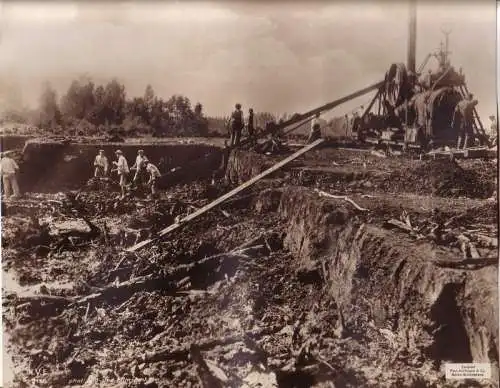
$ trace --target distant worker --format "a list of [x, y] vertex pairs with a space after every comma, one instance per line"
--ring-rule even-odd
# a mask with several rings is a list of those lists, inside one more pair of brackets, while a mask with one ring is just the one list
[[5, 198], [15, 198], [20, 196], [20, 192], [17, 180], [17, 173], [19, 169], [18, 165], [13, 159], [9, 157], [7, 152], [4, 152], [1, 157], [0, 166], [0, 173], [2, 177], [2, 182], [4, 190], [4, 194]]
[[255, 137], [254, 117], [254, 112], [252, 108], [250, 108], [249, 111], [247, 122], [247, 127], [248, 135], [250, 142], [254, 143]]
[[359, 111], [355, 111], [352, 118], [351, 125], [351, 132], [353, 133], [357, 133], [361, 125], [361, 118], [358, 112]]
[[127, 183], [127, 177], [130, 171], [128, 165], [127, 161], [123, 154], [121, 150], [117, 150], [115, 153], [118, 159], [112, 163], [117, 167], [111, 171], [117, 171], [119, 178], [119, 182], [121, 193], [120, 199], [124, 199]]
[[473, 135], [473, 112], [475, 107], [478, 103], [477, 99], [473, 99], [473, 95], [469, 93], [466, 98], [459, 102], [456, 106], [453, 117], [452, 127], [458, 132], [457, 149], [461, 149], [462, 139], [464, 140], [463, 145], [463, 149], [466, 149], [468, 146], [469, 140]]
[[308, 144], [313, 142], [320, 138], [321, 136], [321, 128], [319, 118], [320, 120], [320, 113], [317, 113], [313, 119], [311, 123], [311, 131], [309, 137], [307, 141]]
[[147, 183], [148, 186], [150, 186], [151, 192], [151, 197], [155, 197], [156, 193], [156, 191], [157, 179], [161, 177], [161, 174], [159, 170], [155, 165], [148, 161], [146, 161], [145, 164], [145, 168], [147, 173], [149, 173], [149, 180]]
[[145, 174], [145, 162], [149, 160], [148, 159], [144, 154], [144, 150], [140, 149], [138, 152], [135, 163], [134, 164], [131, 168], [131, 170], [135, 170], [133, 181], [134, 184], [137, 184], [138, 181], [141, 181], [141, 177]]
[[495, 115], [492, 115], [488, 118], [491, 120], [490, 133], [490, 138], [492, 141], [493, 145], [496, 145], [498, 136], [498, 123]]
[[244, 120], [241, 104], [235, 104], [235, 111], [232, 112], [230, 120], [230, 127], [231, 135], [230, 146], [239, 146], [240, 143], [241, 133], [244, 126]]
[[101, 149], [96, 157], [94, 161], [95, 172], [94, 173], [94, 177], [99, 178], [106, 176], [108, 172], [109, 167], [108, 158], [104, 155], [104, 150]]

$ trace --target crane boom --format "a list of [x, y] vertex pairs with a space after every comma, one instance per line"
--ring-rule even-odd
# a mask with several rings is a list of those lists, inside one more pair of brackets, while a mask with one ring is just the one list
[[[318, 114], [332, 109], [342, 104], [380, 88], [384, 84], [383, 80], [348, 95], [325, 104], [302, 114], [298, 114], [287, 120], [281, 123], [269, 125], [266, 129], [259, 134], [260, 137], [279, 131], [287, 127], [304, 121], [304, 122]], [[247, 139], [239, 144], [243, 145], [250, 141]]]

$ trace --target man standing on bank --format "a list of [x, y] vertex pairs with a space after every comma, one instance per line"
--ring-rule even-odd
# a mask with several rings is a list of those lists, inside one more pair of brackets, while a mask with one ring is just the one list
[[147, 185], [150, 186], [151, 192], [151, 198], [154, 198], [156, 195], [156, 191], [157, 179], [161, 177], [161, 174], [159, 170], [155, 165], [148, 161], [146, 161], [145, 164], [145, 168], [150, 177], [148, 182]]
[[249, 141], [253, 144], [255, 143], [255, 136], [254, 117], [254, 112], [252, 108], [250, 108], [249, 111], [247, 122], [247, 128]]
[[[6, 199], [11, 198], [15, 198], [20, 196], [20, 192], [17, 180], [17, 173], [19, 169], [18, 165], [13, 159], [9, 157], [7, 152], [4, 152], [1, 157], [0, 166], [0, 173], [2, 177], [2, 182], [4, 190], [4, 194]], [[13, 193], [11, 196], [11, 191]]]
[[119, 182], [121, 190], [121, 194], [120, 199], [123, 199], [125, 196], [126, 187], [127, 183], [127, 177], [130, 171], [129, 170], [128, 163], [121, 150], [117, 150], [115, 153], [118, 159], [112, 163], [117, 167], [112, 171], [117, 171], [119, 178]]
[[[478, 103], [477, 99], [473, 99], [473, 95], [469, 93], [466, 98], [465, 98], [457, 104], [454, 113], [452, 127], [457, 128], [458, 135], [457, 144], [457, 149], [466, 149], [469, 145], [469, 140], [473, 140], [473, 124], [474, 118], [473, 114], [475, 107]], [[462, 144], [462, 139], [463, 141], [463, 147]]]
[[321, 137], [321, 130], [319, 118], [320, 118], [320, 113], [317, 113], [313, 119], [311, 123], [311, 130], [307, 143], [309, 144], [315, 141]]
[[145, 162], [149, 160], [148, 159], [144, 154], [144, 152], [141, 148], [138, 152], [135, 163], [131, 168], [131, 170], [135, 170], [136, 171], [133, 179], [133, 182], [136, 186], [139, 181], [140, 184], [141, 179], [140, 179], [145, 171]]
[[104, 177], [107, 175], [109, 167], [108, 160], [104, 153], [104, 150], [101, 149], [96, 157], [94, 161], [95, 172], [94, 173], [94, 177], [99, 178]]
[[241, 109], [241, 104], [237, 103], [235, 106], [235, 111], [232, 112], [230, 120], [231, 139], [230, 143], [230, 147], [239, 146], [240, 142], [241, 134], [242, 130], [244, 127], [244, 122], [243, 113]]

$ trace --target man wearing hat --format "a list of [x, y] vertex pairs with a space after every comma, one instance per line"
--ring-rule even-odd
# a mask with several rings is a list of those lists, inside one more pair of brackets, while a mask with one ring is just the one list
[[234, 110], [231, 115], [229, 124], [230, 124], [231, 137], [230, 144], [232, 146], [239, 146], [241, 135], [242, 130], [244, 127], [244, 120], [241, 104], [237, 103]]
[[151, 197], [154, 197], [156, 194], [156, 189], [157, 179], [161, 177], [161, 174], [158, 168], [154, 165], [148, 161], [146, 160], [145, 164], [145, 168], [147, 172], [148, 172], [150, 177], [148, 183], [147, 183], [151, 190]]
[[321, 137], [321, 136], [320, 113], [317, 113], [311, 122], [311, 129], [308, 140], [307, 139], [307, 144], [309, 144], [315, 141]]
[[[9, 155], [8, 151], [1, 154], [0, 167], [0, 173], [2, 177], [2, 182], [4, 189], [4, 194], [6, 199], [10, 197], [14, 198], [19, 196], [20, 192], [18, 184], [16, 175], [19, 168], [17, 164], [13, 159], [8, 156]], [[11, 196], [11, 191], [13, 193]]]
[[463, 141], [463, 149], [467, 148], [469, 144], [469, 140], [473, 139], [473, 124], [474, 118], [473, 114], [475, 107], [478, 103], [478, 102], [470, 92], [464, 99], [457, 104], [454, 112], [452, 126], [458, 133], [457, 145], [457, 149], [462, 148], [462, 139]]
[[148, 159], [144, 154], [144, 152], [141, 148], [138, 152], [135, 163], [131, 168], [131, 170], [135, 170], [136, 171], [133, 179], [133, 183], [136, 184], [144, 171], [145, 167], [145, 162], [149, 160]]
[[98, 178], [106, 176], [108, 172], [109, 167], [108, 160], [104, 153], [104, 150], [101, 149], [96, 157], [94, 161], [94, 165], [95, 169], [94, 177]]
[[123, 154], [121, 150], [117, 150], [115, 153], [118, 159], [118, 160], [113, 162], [113, 163], [116, 167], [117, 168], [112, 171], [117, 171], [117, 173], [120, 179], [119, 182], [121, 190], [121, 198], [122, 200], [125, 196], [125, 192], [127, 183], [127, 177], [129, 173], [129, 169], [127, 161]]

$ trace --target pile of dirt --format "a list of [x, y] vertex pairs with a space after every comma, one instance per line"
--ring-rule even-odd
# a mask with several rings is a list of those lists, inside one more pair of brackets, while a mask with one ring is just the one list
[[430, 194], [438, 196], [447, 197], [489, 198], [493, 193], [495, 189], [494, 182], [485, 178], [484, 174], [479, 174], [474, 170], [467, 170], [461, 167], [456, 161], [447, 159], [426, 161], [416, 167], [402, 170], [394, 171], [382, 181], [379, 187], [387, 191], [398, 192], [415, 192], [421, 194]]

